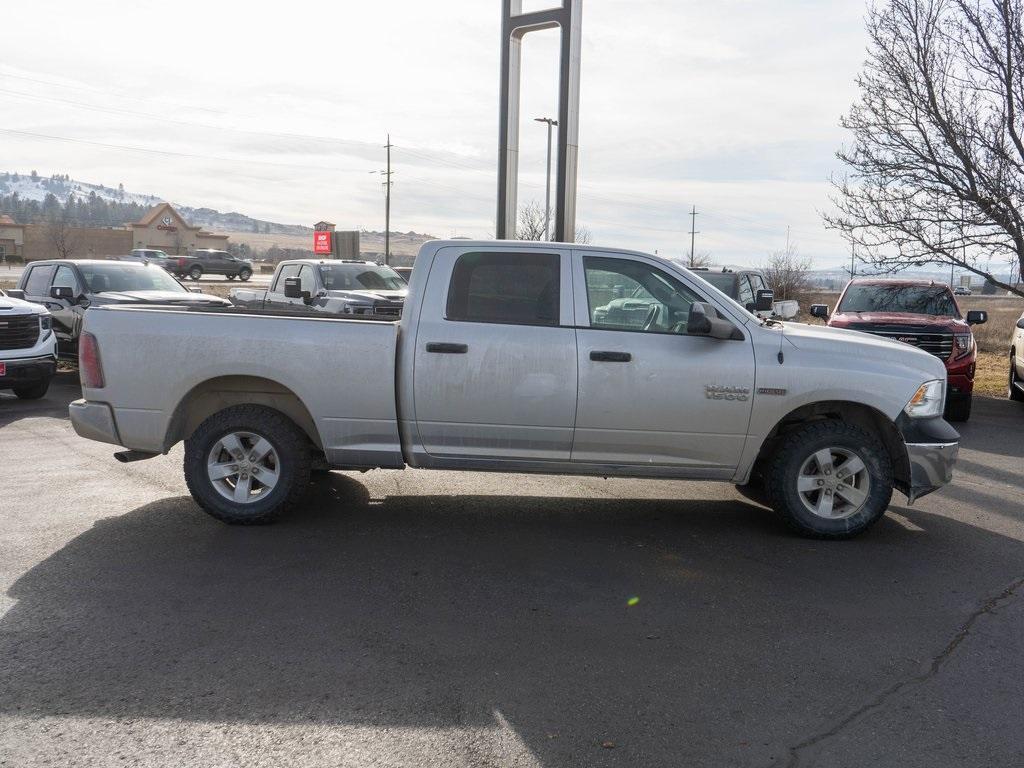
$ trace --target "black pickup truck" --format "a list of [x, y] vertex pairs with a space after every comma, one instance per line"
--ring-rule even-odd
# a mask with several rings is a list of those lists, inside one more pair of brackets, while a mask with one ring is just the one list
[[252, 262], [235, 257], [226, 251], [210, 249], [199, 249], [192, 252], [191, 256], [171, 256], [165, 267], [173, 274], [181, 278], [187, 277], [195, 281], [199, 280], [204, 274], [225, 275], [229, 281], [237, 278], [244, 282], [250, 279], [254, 271]]

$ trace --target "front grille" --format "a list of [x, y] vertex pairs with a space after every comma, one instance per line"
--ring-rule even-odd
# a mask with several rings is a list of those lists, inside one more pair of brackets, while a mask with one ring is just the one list
[[32, 315], [26, 315], [7, 317], [0, 314], [0, 349], [6, 350], [27, 349], [34, 347], [39, 338], [40, 328], [38, 316]]
[[373, 314], [390, 317], [400, 318], [402, 313], [403, 306], [403, 302], [376, 301], [373, 305]]
[[866, 325], [861, 327], [853, 323], [850, 328], [910, 344], [930, 353], [943, 360], [947, 359], [952, 355], [954, 340], [953, 333], [943, 331], [933, 332], [924, 330], [919, 327], [889, 326], [872, 326]]

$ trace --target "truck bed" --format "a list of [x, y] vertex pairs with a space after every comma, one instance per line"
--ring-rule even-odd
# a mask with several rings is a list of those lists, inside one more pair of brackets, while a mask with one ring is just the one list
[[[235, 309], [103, 307], [87, 312], [83, 329], [101, 339], [101, 355], [106, 378], [105, 388], [83, 390], [87, 400], [114, 403], [114, 419], [123, 443], [145, 451], [166, 452], [175, 409], [192, 390], [201, 385], [215, 392], [217, 378], [247, 378], [256, 391], [289, 391], [307, 407], [329, 462], [349, 466], [402, 466], [395, 393], [395, 365], [399, 323], [393, 320], [296, 315], [288, 312]], [[116, 354], [117, 349], [131, 350], [131, 354]]]

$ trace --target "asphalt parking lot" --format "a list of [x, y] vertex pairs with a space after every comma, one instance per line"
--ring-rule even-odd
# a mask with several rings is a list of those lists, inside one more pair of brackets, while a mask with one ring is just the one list
[[274, 527], [229, 528], [205, 516], [188, 497], [180, 472], [181, 453], [131, 465], [116, 464], [108, 447], [76, 438], [66, 418], [66, 404], [77, 395], [77, 376], [63, 373], [47, 398], [31, 404], [0, 393], [0, 766], [779, 766], [1011, 766], [1024, 764], [1024, 409], [1004, 401], [980, 400], [966, 426], [955, 483], [909, 508], [898, 494], [888, 516], [866, 535], [852, 542], [824, 543], [794, 538], [766, 511], [718, 484], [414, 472], [333, 473], [313, 486], [306, 509]]

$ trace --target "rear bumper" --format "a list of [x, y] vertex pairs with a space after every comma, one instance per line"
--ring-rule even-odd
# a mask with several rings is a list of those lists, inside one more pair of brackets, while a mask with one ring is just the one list
[[4, 363], [6, 372], [4, 376], [0, 376], [0, 389], [6, 389], [34, 384], [43, 381], [52, 379], [56, 372], [56, 360], [52, 355], [36, 357], [7, 360], [0, 359], [0, 362]]
[[69, 414], [72, 425], [75, 431], [79, 436], [96, 441], [118, 445], [122, 444], [110, 406], [104, 403], [97, 403], [79, 399], [69, 404]]

